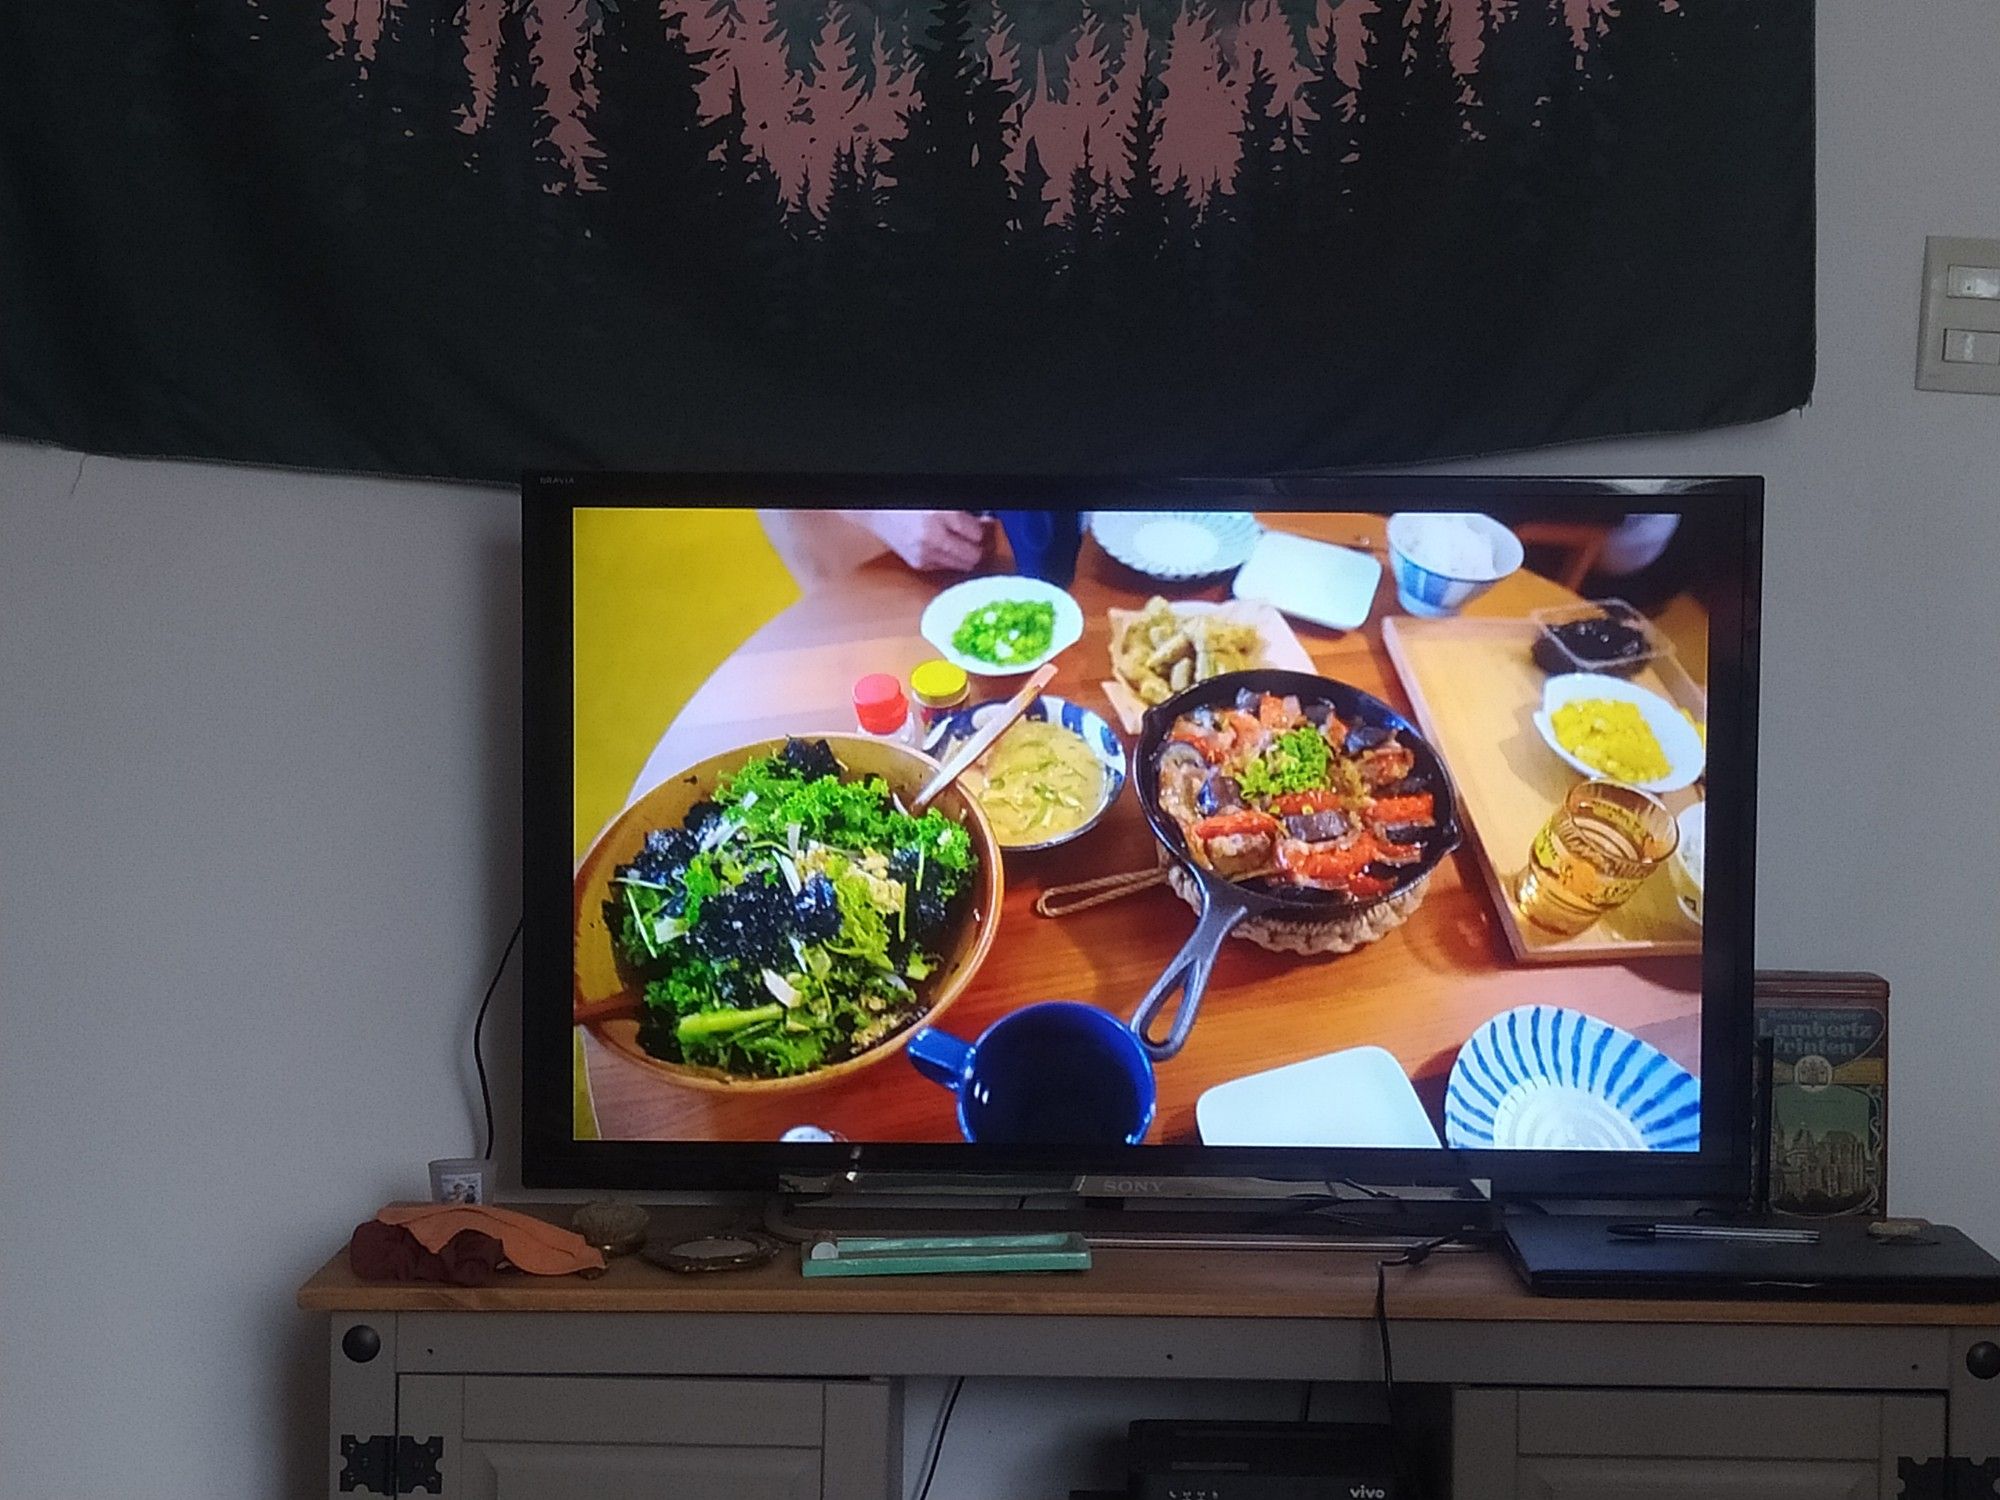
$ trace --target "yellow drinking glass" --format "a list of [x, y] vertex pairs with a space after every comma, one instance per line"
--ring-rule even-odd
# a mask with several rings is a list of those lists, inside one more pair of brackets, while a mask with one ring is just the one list
[[1515, 878], [1513, 894], [1521, 915], [1538, 927], [1564, 937], [1580, 934], [1607, 913], [1622, 907], [1673, 853], [1680, 837], [1674, 816], [1659, 800], [1642, 790], [1606, 781], [1590, 780], [1575, 786], [1532, 842], [1527, 867]]

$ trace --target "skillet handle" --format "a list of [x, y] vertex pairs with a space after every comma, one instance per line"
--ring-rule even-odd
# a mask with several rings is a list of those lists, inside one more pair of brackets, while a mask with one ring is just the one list
[[[1206, 882], [1197, 882], [1201, 895], [1200, 917], [1190, 937], [1138, 1006], [1129, 1025], [1152, 1061], [1163, 1062], [1175, 1057], [1187, 1042], [1222, 942], [1249, 911], [1245, 903], [1235, 899], [1215, 900]], [[1155, 1038], [1153, 1028], [1167, 1002], [1178, 989], [1181, 997], [1165, 1039]]]

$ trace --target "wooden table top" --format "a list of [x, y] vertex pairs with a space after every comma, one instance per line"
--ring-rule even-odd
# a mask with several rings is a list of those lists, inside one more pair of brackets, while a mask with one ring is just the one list
[[[1404, 927], [1349, 955], [1316, 959], [1270, 953], [1238, 939], [1226, 942], [1186, 1051], [1158, 1069], [1159, 1103], [1149, 1143], [1198, 1143], [1194, 1105], [1204, 1090], [1231, 1078], [1367, 1043], [1387, 1048], [1408, 1074], [1442, 1136], [1442, 1091], [1460, 1044], [1491, 1016], [1520, 1004], [1567, 1000], [1648, 1040], [1692, 1071], [1699, 1071], [1699, 958], [1573, 965], [1556, 974], [1515, 962], [1470, 848], [1462, 848], [1436, 870], [1426, 901]], [[848, 691], [868, 671], [907, 672], [934, 654], [916, 628], [939, 583], [887, 558], [808, 596], [760, 629], [697, 692], [663, 737], [634, 788], [635, 796], [694, 760], [745, 741], [812, 729], [851, 729]], [[1077, 998], [1127, 1016], [1193, 928], [1193, 912], [1163, 886], [1056, 921], [1036, 916], [1032, 904], [1045, 886], [1151, 867], [1156, 845], [1130, 787], [1091, 834], [1055, 851], [1007, 857], [1004, 911], [992, 955], [949, 1015], [947, 1030], [970, 1039], [1011, 1009], [1046, 998]], [[811, 1123], [852, 1139], [921, 1142], [958, 1139], [953, 1095], [921, 1080], [895, 1055], [840, 1081], [735, 1097], [686, 1089], [586, 1032], [584, 1048], [601, 1135], [607, 1139], [774, 1139], [791, 1126]], [[1086, 535], [1072, 592], [1085, 615], [1084, 637], [1061, 656], [1053, 691], [1117, 721], [1099, 685], [1110, 675], [1109, 607], [1137, 607], [1156, 591], [1178, 600], [1227, 598], [1225, 584], [1166, 586], [1122, 568]], [[1367, 626], [1346, 634], [1291, 622], [1317, 669], [1409, 711], [1408, 699], [1382, 645], [1380, 618], [1397, 607], [1387, 567]], [[1383, 552], [1383, 519], [1367, 515], [1275, 513], [1259, 517], [1268, 526]], [[1512, 618], [1577, 596], [1525, 569], [1498, 584], [1466, 612]]]
[[[360, 1281], [349, 1271], [345, 1250], [328, 1261], [298, 1292], [298, 1306], [316, 1312], [454, 1312], [947, 1315], [1365, 1320], [1372, 1317], [1378, 1252], [1334, 1248], [1303, 1250], [1140, 1249], [1109, 1246], [1095, 1249], [1093, 1269], [1082, 1273], [805, 1279], [789, 1246], [774, 1262], [752, 1270], [689, 1276], [667, 1272], [634, 1257], [617, 1258], [598, 1279], [510, 1276], [488, 1287]], [[1392, 1269], [1389, 1290], [1396, 1320], [1513, 1323], [1766, 1324], [1862, 1326], [1979, 1326], [1993, 1321], [1994, 1305], [1536, 1297], [1523, 1288], [1496, 1252], [1440, 1252], [1420, 1267]], [[715, 1223], [713, 1210], [679, 1210], [676, 1215], [690, 1227]]]

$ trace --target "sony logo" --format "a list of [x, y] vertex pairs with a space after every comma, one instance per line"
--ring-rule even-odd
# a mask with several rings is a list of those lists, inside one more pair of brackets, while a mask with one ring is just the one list
[[1157, 1179], [1119, 1178], [1104, 1178], [1093, 1181], [1093, 1189], [1100, 1189], [1104, 1196], [1119, 1195], [1134, 1196], [1148, 1194], [1160, 1194], [1163, 1190], [1163, 1183]]

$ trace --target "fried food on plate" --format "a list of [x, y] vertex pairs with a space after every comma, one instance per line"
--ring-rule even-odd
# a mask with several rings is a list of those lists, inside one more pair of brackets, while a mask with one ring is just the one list
[[1157, 595], [1138, 613], [1114, 628], [1112, 653], [1115, 676], [1147, 705], [1156, 705], [1197, 682], [1226, 673], [1253, 668], [1261, 663], [1264, 645], [1257, 626], [1216, 610], [1178, 609]]

